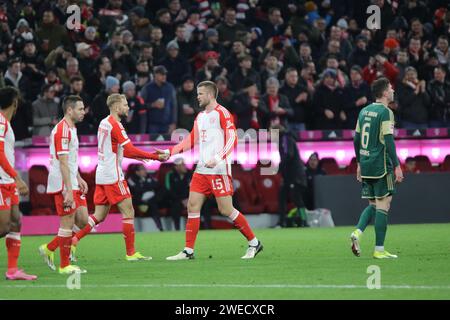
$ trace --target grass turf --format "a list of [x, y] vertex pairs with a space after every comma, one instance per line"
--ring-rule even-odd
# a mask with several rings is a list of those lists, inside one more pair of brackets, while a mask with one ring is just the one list
[[[136, 234], [137, 249], [145, 254], [154, 256], [152, 261], [128, 262], [124, 260], [124, 244], [121, 234], [91, 235], [81, 241], [77, 253], [80, 266], [87, 269], [89, 273], [81, 275], [81, 290], [70, 290], [66, 288], [67, 277], [51, 271], [43, 262], [37, 251], [39, 245], [51, 239], [51, 237], [23, 237], [21, 257], [19, 263], [27, 272], [39, 275], [39, 279], [34, 282], [0, 280], [0, 299], [254, 299], [450, 299], [450, 224], [426, 224], [420, 225], [389, 225], [386, 247], [391, 253], [398, 253], [399, 260], [376, 260], [372, 258], [374, 239], [373, 227], [369, 227], [362, 238], [362, 255], [358, 258], [352, 255], [349, 245], [349, 237], [353, 227], [343, 227], [316, 229], [308, 228], [255, 230], [264, 245], [264, 251], [252, 261], [240, 260], [246, 249], [246, 242], [237, 230], [218, 231], [200, 231], [197, 241], [196, 259], [188, 261], [165, 261], [166, 256], [176, 254], [184, 244], [184, 232], [144, 233]], [[381, 268], [381, 290], [366, 289], [367, 267], [375, 264]], [[0, 245], [0, 270], [6, 270], [6, 249]]]

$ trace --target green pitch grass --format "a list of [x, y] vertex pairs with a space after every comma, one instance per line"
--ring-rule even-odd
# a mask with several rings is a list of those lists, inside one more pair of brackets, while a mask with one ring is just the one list
[[[450, 299], [450, 224], [430, 224], [426, 225], [395, 225], [389, 227], [386, 247], [390, 252], [400, 255], [398, 260], [376, 260], [371, 257], [374, 241], [373, 227], [369, 227], [362, 240], [362, 257], [353, 257], [349, 247], [349, 236], [353, 227], [315, 229], [309, 228], [256, 230], [257, 235], [263, 242], [265, 250], [252, 261], [240, 260], [246, 249], [246, 243], [238, 231], [200, 231], [197, 241], [196, 259], [188, 261], [165, 261], [166, 256], [178, 253], [184, 244], [184, 232], [140, 233], [136, 235], [137, 248], [143, 253], [154, 257], [152, 261], [128, 262], [124, 260], [124, 245], [122, 235], [118, 234], [89, 236], [80, 243], [78, 250], [79, 265], [89, 271], [81, 276], [81, 289], [69, 290], [66, 286], [67, 277], [51, 271], [43, 262], [37, 251], [39, 245], [52, 237], [23, 237], [20, 265], [25, 267], [27, 272], [39, 275], [39, 279], [34, 282], [0, 280], [0, 299], [255, 299]], [[372, 265], [380, 266], [381, 273], [381, 289], [369, 290], [366, 286], [368, 276], [367, 268]], [[5, 270], [6, 258], [3, 243], [0, 247], [0, 270]]]

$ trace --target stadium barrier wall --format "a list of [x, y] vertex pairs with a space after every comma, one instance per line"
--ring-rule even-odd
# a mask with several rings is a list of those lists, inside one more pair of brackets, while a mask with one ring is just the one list
[[[396, 186], [396, 193], [393, 198], [389, 215], [389, 223], [396, 224], [423, 223], [450, 223], [450, 173], [422, 173], [406, 175], [404, 181]], [[314, 191], [315, 193], [315, 204], [316, 208], [327, 208], [331, 210], [332, 216], [336, 226], [356, 225], [362, 211], [367, 205], [367, 200], [360, 199], [361, 191], [361, 186], [354, 175], [344, 176], [319, 176], [315, 177]]]

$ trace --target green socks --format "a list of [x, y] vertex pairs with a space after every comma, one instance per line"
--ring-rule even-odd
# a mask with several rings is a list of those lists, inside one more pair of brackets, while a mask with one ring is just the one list
[[379, 209], [376, 210], [375, 223], [376, 242], [376, 246], [380, 247], [384, 246], [385, 236], [386, 238], [387, 224], [387, 212], [383, 210]]
[[370, 223], [373, 217], [375, 217], [376, 211], [376, 210], [375, 206], [371, 205], [368, 205], [363, 211], [361, 215], [358, 223], [356, 227], [363, 232]]

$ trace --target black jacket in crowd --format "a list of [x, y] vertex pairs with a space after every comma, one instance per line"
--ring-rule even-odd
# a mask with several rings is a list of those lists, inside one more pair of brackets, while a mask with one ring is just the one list
[[407, 121], [412, 122], [418, 124], [423, 124], [428, 122], [428, 107], [430, 102], [430, 98], [427, 92], [422, 92], [416, 95], [413, 88], [401, 82], [397, 89], [399, 108], [400, 117], [402, 121]]
[[308, 92], [306, 87], [302, 86], [298, 83], [295, 87], [291, 87], [286, 84], [280, 88], [280, 93], [286, 96], [289, 100], [291, 106], [294, 112], [294, 114], [291, 121], [295, 123], [305, 123], [307, 115], [308, 109], [310, 106], [310, 97], [308, 93], [308, 96], [308, 100], [299, 103], [295, 102], [295, 101], [299, 94]]
[[[345, 121], [344, 126], [347, 129], [355, 129], [358, 117], [360, 110], [372, 102], [371, 91], [370, 87], [368, 85], [365, 81], [362, 81], [358, 87], [353, 86], [351, 82], [345, 89], [345, 101], [347, 102], [344, 106], [344, 111], [347, 117], [347, 121]], [[363, 105], [359, 106], [356, 105], [356, 101], [363, 97], [367, 97], [367, 103]]]
[[297, 184], [306, 187], [307, 185], [307, 181], [304, 163], [301, 159], [299, 153], [294, 135], [291, 131], [287, 130], [280, 130], [279, 144], [280, 162], [279, 167], [279, 171], [283, 178], [285, 184]]
[[445, 121], [450, 120], [450, 82], [445, 82], [443, 83], [435, 80], [431, 80], [428, 84], [428, 92], [430, 96], [431, 102], [431, 106], [429, 112], [429, 120], [438, 121]]
[[[317, 87], [313, 100], [314, 109], [313, 111], [315, 122], [315, 127], [322, 129], [333, 129], [340, 128], [342, 123], [339, 114], [342, 109], [343, 111], [344, 103], [344, 92], [341, 88], [337, 87], [333, 90], [322, 83]], [[332, 110], [334, 114], [334, 118], [329, 119], [325, 116], [324, 111], [326, 109]]]

